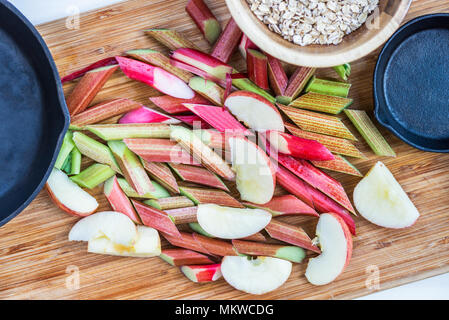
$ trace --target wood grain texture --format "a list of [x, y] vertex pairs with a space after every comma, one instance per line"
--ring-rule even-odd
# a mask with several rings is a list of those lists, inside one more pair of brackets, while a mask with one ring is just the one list
[[[358, 234], [354, 239], [353, 258], [344, 273], [333, 283], [319, 288], [308, 284], [304, 276], [306, 264], [295, 264], [291, 275], [286, 284], [276, 291], [260, 296], [251, 296], [233, 289], [222, 280], [211, 284], [199, 285], [191, 282], [182, 275], [178, 268], [172, 267], [158, 258], [124, 258], [86, 253], [86, 243], [67, 242], [68, 232], [77, 219], [66, 214], [54, 206], [44, 190], [17, 218], [0, 228], [0, 298], [5, 299], [242, 299], [310, 299], [351, 298], [374, 292], [366, 287], [370, 266], [376, 266], [380, 273], [380, 290], [449, 271], [449, 177], [449, 154], [436, 154], [419, 151], [408, 146], [382, 128], [381, 131], [397, 153], [398, 158], [380, 158], [375, 156], [348, 120], [347, 125], [359, 139], [358, 146], [367, 155], [367, 159], [350, 159], [364, 175], [377, 160], [381, 160], [387, 165], [406, 191], [421, 213], [421, 217], [413, 227], [403, 230], [389, 230], [372, 225], [359, 216], [355, 218]], [[39, 26], [39, 30], [48, 44], [61, 74], [65, 75], [97, 60], [133, 49], [148, 48], [166, 50], [144, 34], [143, 29], [153, 27], [168, 27], [182, 31], [201, 48], [207, 49], [208, 45], [184, 10], [185, 0], [147, 1], [133, 0], [81, 15], [79, 30], [66, 30], [64, 19]], [[368, 110], [372, 116], [372, 75], [378, 52], [352, 64], [353, 72], [350, 79], [353, 84], [350, 95], [354, 100], [353, 107]], [[121, 72], [116, 71], [92, 104], [114, 98], [128, 98], [149, 105], [148, 97], [159, 94], [145, 85], [128, 80]], [[415, 0], [405, 20], [427, 13], [449, 12], [449, 2], [442, 0]], [[301, 225], [309, 235], [313, 235], [316, 219], [309, 217], [284, 217], [278, 219]], [[223, 26], [230, 16], [223, 1], [208, 1], [208, 4]], [[360, 179], [342, 174], [331, 174], [341, 181], [352, 199], [352, 189]], [[79, 268], [80, 288], [72, 291], [66, 284], [73, 268]], [[110, 209], [102, 194], [101, 187], [92, 191], [99, 198], [100, 209]], [[237, 52], [230, 63], [242, 69], [244, 65]], [[319, 70], [321, 76], [335, 76], [332, 70]], [[66, 92], [71, 92], [74, 82], [65, 86]]]

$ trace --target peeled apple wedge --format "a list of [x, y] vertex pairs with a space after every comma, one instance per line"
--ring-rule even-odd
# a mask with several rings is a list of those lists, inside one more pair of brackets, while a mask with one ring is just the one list
[[274, 290], [280, 287], [290, 276], [292, 268], [292, 263], [288, 261], [276, 258], [260, 256], [254, 259], [248, 257], [234, 256], [227, 256], [222, 259], [221, 270], [222, 274], [226, 282], [236, 289], [247, 293], [260, 295]]
[[231, 155], [232, 167], [236, 173], [236, 186], [241, 196], [242, 200], [258, 204], [264, 204], [270, 201], [273, 196], [276, 184], [276, 172], [269, 158], [263, 150], [254, 143], [241, 136], [228, 138], [231, 151]]
[[211, 204], [199, 204], [197, 211], [197, 219], [200, 226], [209, 234], [215, 237], [226, 239], [238, 239], [250, 236], [260, 231], [266, 227], [271, 220], [272, 215], [267, 211], [260, 209], [239, 208], [227, 207]]
[[377, 162], [370, 170], [367, 174], [357, 185], [354, 190], [353, 197], [355, 206], [361, 215], [369, 221], [377, 225], [388, 228], [404, 228], [413, 225], [419, 217], [418, 211], [405, 192], [389, 170], [382, 162]]
[[311, 284], [318, 285], [325, 285], [335, 280], [342, 272], [351, 259], [353, 243], [350, 231], [343, 219], [335, 213], [326, 213], [321, 214], [316, 228], [316, 233], [322, 253], [318, 256], [309, 260], [305, 275], [307, 279]]
[[137, 231], [136, 227], [132, 220], [127, 216], [125, 214], [113, 211], [106, 211], [93, 214], [80, 220], [74, 225], [69, 233], [69, 241], [89, 241], [96, 238], [104, 237], [116, 244], [126, 246], [132, 246], [135, 242]]
[[144, 226], [137, 226], [137, 233], [135, 243], [131, 246], [125, 246], [114, 243], [106, 237], [95, 238], [88, 240], [88, 252], [100, 254], [103, 254], [132, 257], [148, 257], [159, 256], [161, 253], [161, 246], [158, 231], [152, 228]]
[[68, 177], [65, 173], [58, 169], [54, 168], [49, 177], [46, 184], [46, 188], [51, 198], [57, 206], [67, 213], [78, 216], [87, 216], [93, 213], [98, 207], [98, 203], [95, 198], [81, 188]]

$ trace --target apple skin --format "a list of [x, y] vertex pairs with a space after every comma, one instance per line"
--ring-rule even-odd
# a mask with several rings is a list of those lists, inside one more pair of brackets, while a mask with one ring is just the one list
[[[347, 224], [346, 223], [343, 218], [341, 218], [338, 214], [334, 213], [326, 213], [332, 215], [340, 224], [343, 230], [346, 239], [347, 247], [347, 255], [346, 260], [345, 267], [348, 265], [350, 260], [352, 256], [353, 244], [352, 236]], [[342, 273], [344, 270], [343, 268]]]
[[98, 207], [91, 211], [92, 212], [84, 213], [80, 213], [73, 210], [69, 208], [59, 201], [52, 191], [47, 182], [45, 185], [45, 186], [48, 193], [53, 202], [62, 210], [71, 215], [79, 217], [84, 217], [88, 216], [92, 214], [96, 211]]

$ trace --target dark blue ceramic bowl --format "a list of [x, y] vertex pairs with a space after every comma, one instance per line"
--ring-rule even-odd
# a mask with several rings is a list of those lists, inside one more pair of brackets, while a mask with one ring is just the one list
[[421, 150], [436, 152], [449, 152], [449, 14], [432, 14], [419, 17], [402, 26], [388, 41], [381, 52], [374, 72], [374, 91], [375, 115], [378, 121], [405, 142]]
[[50, 173], [56, 159], [59, 148], [70, 121], [59, 76], [51, 55], [45, 43], [33, 25], [13, 6], [5, 0], [0, 0], [0, 209], [0, 227], [21, 212], [35, 197], [43, 187]]

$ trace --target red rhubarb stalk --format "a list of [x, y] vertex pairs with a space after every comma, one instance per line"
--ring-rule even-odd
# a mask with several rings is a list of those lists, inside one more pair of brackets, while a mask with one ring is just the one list
[[192, 73], [203, 78], [217, 83], [221, 85], [221, 86], [225, 86], [226, 84], [224, 80], [219, 78], [212, 74], [197, 67], [181, 61], [177, 60], [173, 58], [170, 58], [170, 63], [174, 66], [181, 69]]
[[287, 105], [299, 95], [305, 87], [308, 82], [315, 72], [315, 68], [303, 67], [297, 67], [297, 68], [290, 78], [287, 87], [282, 95], [276, 97], [277, 101], [283, 104]]
[[212, 255], [223, 256], [234, 256], [239, 255], [234, 249], [231, 243], [218, 239], [207, 237], [193, 232], [193, 237], [197, 243]]
[[148, 64], [132, 59], [121, 57], [116, 57], [122, 71], [131, 79], [142, 82], [154, 88], [163, 93], [177, 98], [188, 99], [192, 99], [195, 94], [185, 82], [179, 78], [161, 68], [152, 66]]
[[206, 169], [201, 167], [181, 164], [170, 164], [170, 166], [180, 178], [184, 181], [196, 183], [215, 188], [221, 189], [225, 191], [230, 191], [227, 187], [218, 176]]
[[88, 72], [95, 69], [112, 65], [116, 65], [117, 61], [115, 57], [109, 57], [104, 59], [97, 61], [90, 65], [65, 76], [61, 79], [61, 83], [63, 84], [66, 82], [71, 81], [78, 78], [83, 76]]
[[168, 95], [154, 97], [150, 97], [149, 100], [157, 106], [166, 112], [170, 114], [175, 114], [190, 111], [182, 105], [183, 103], [202, 104], [207, 104], [210, 102], [198, 94], [194, 94], [196, 95], [191, 99], [181, 99], [172, 97]]
[[179, 193], [179, 188], [176, 180], [173, 174], [170, 169], [165, 163], [157, 162], [149, 162], [143, 159], [142, 158], [142, 163], [145, 169], [150, 175], [154, 179], [171, 192], [176, 194]]
[[167, 241], [171, 244], [175, 246], [183, 248], [188, 249], [207, 254], [209, 254], [210, 253], [206, 250], [194, 239], [192, 234], [184, 232], [179, 232], [180, 236], [174, 236], [167, 233], [162, 233], [162, 234]]
[[321, 253], [320, 249], [315, 245], [312, 242], [310, 238], [307, 234], [301, 227], [288, 224], [275, 219], [272, 219], [265, 229], [270, 236], [275, 239], [295, 245], [305, 249], [307, 249], [317, 253]]
[[237, 47], [240, 41], [242, 34], [242, 32], [231, 17], [224, 30], [215, 44], [212, 50], [211, 55], [216, 58], [226, 63], [228, 62], [232, 54]]
[[211, 189], [198, 188], [194, 187], [180, 187], [181, 194], [186, 196], [196, 204], [216, 204], [222, 206], [240, 208], [245, 208], [242, 204], [230, 195], [225, 192], [221, 190]]
[[141, 221], [129, 199], [126, 195], [121, 188], [119, 184], [116, 176], [113, 176], [105, 182], [104, 187], [104, 193], [113, 210], [125, 214], [135, 222], [141, 225]]
[[281, 96], [284, 94], [288, 84], [288, 78], [283, 67], [281, 62], [277, 59], [267, 54], [266, 54], [268, 61], [268, 76], [270, 85], [273, 91], [275, 92], [276, 96]]
[[244, 33], [242, 36], [238, 47], [241, 54], [244, 59], [246, 60], [247, 56], [247, 49], [252, 49], [259, 50], [259, 49]]
[[222, 277], [221, 268], [221, 264], [213, 264], [211, 265], [197, 265], [185, 266], [181, 267], [182, 273], [190, 280], [196, 283], [206, 282], [210, 282], [215, 281]]
[[312, 195], [310, 194], [309, 189], [306, 183], [305, 183], [292, 173], [288, 170], [282, 166], [278, 164], [276, 174], [276, 180], [283, 188], [297, 197], [307, 204], [310, 207], [314, 208], [314, 204]]
[[206, 4], [205, 4], [203, 0], [189, 0], [186, 6], [186, 10], [189, 15], [193, 20], [204, 36], [207, 41], [212, 45], [216, 42], [221, 32], [221, 27], [218, 21]]
[[259, 208], [267, 210], [274, 216], [287, 215], [308, 215], [318, 217], [319, 215], [315, 210], [293, 195], [284, 195], [282, 196], [276, 196], [271, 199], [268, 203], [261, 205], [247, 202], [243, 204], [252, 208]]
[[186, 249], [164, 249], [159, 257], [171, 265], [174, 266], [194, 265], [211, 264], [214, 262], [208, 258], [208, 257], [202, 254]]
[[176, 118], [181, 121], [187, 124], [195, 129], [210, 129], [211, 127], [209, 124], [202, 119], [196, 115], [184, 115], [182, 116], [177, 116]]
[[120, 118], [119, 123], [121, 124], [144, 123], [159, 123], [172, 124], [176, 124], [180, 123], [180, 120], [173, 118], [169, 116], [147, 107], [143, 106], [139, 108], [131, 111], [127, 113], [122, 117]]
[[266, 56], [260, 52], [256, 50], [252, 49], [247, 49], [247, 70], [250, 80], [251, 80], [262, 89], [267, 90], [269, 89], [268, 80], [267, 65], [268, 67], [267, 61], [268, 61]]
[[142, 222], [145, 226], [148, 226], [167, 234], [176, 237], [182, 236], [174, 223], [166, 213], [162, 211], [135, 200], [131, 200], [136, 210], [139, 215]]
[[181, 224], [192, 223], [197, 222], [197, 208], [198, 207], [194, 206], [193, 207], [189, 207], [173, 209], [165, 210], [165, 211], [175, 224]]

